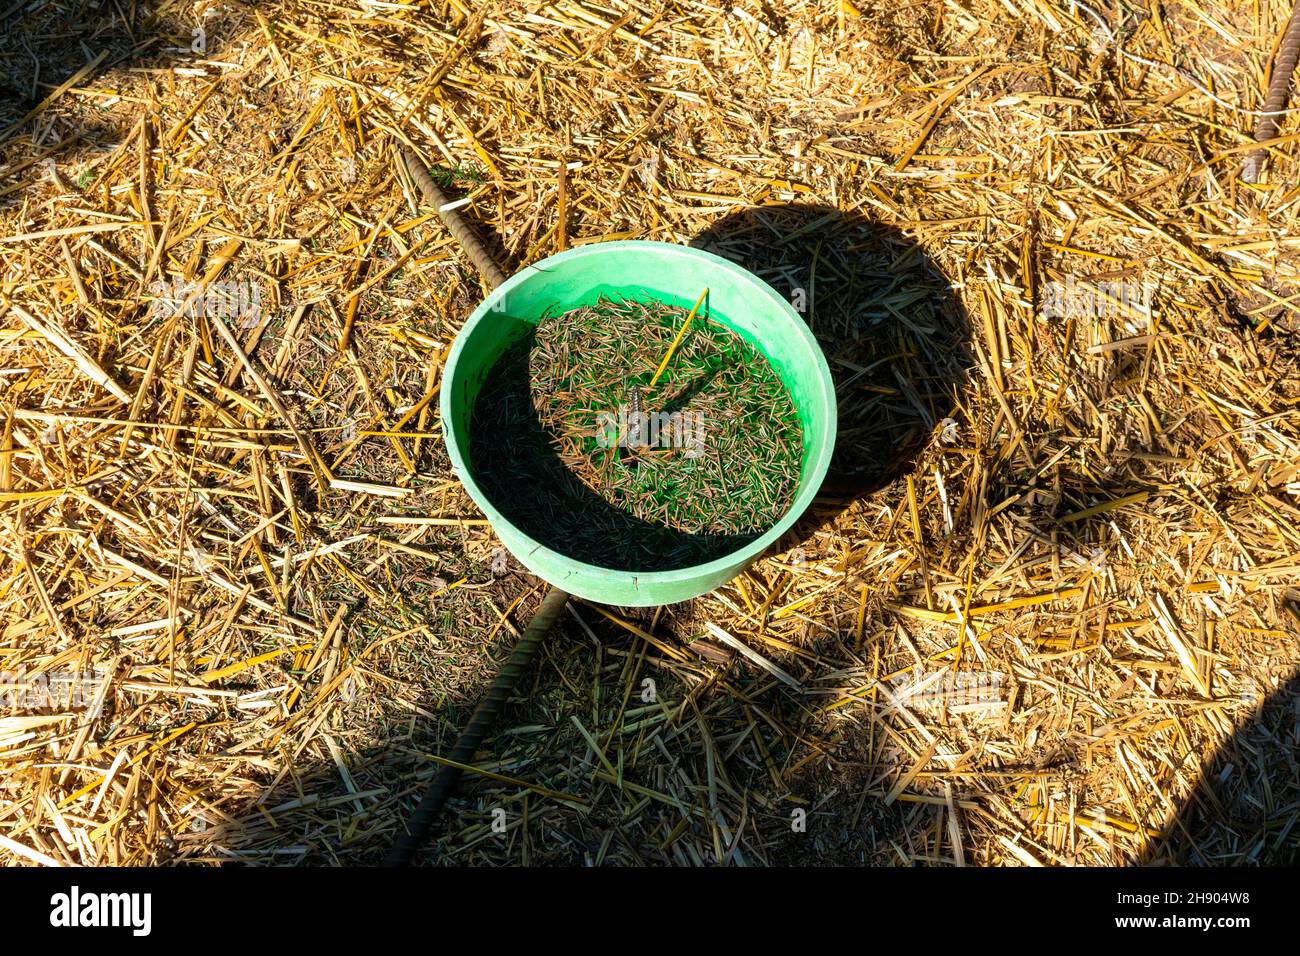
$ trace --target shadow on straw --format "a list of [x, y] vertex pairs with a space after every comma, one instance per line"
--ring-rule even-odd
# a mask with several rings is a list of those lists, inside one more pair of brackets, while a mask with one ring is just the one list
[[835, 386], [838, 406], [837, 441], [826, 482], [801, 530], [810, 535], [856, 501], [888, 487], [912, 469], [917, 455], [953, 412], [967, 373], [968, 319], [950, 284], [924, 251], [896, 228], [824, 205], [796, 203], [743, 209], [719, 220], [692, 240], [691, 245], [727, 258], [760, 276], [804, 315], [827, 359]]
[[[1190, 769], [1199, 779], [1195, 790], [1180, 806], [1176, 816], [1159, 836], [1149, 839], [1138, 861], [1141, 865], [1218, 866], [1254, 865], [1293, 866], [1300, 862], [1300, 700], [1300, 674], [1296, 674], [1271, 694], [1245, 700], [1256, 708], [1203, 767]], [[1199, 754], [1189, 750], [1185, 760], [1193, 763]]]

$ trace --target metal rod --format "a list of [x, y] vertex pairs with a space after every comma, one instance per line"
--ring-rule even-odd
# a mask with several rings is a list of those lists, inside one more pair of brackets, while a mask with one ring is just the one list
[[[452, 750], [450, 761], [463, 765], [471, 761], [497, 719], [523, 673], [528, 667], [542, 640], [550, 631], [570, 596], [559, 588], [550, 588], [507, 661], [474, 711]], [[468, 224], [449, 204], [447, 197], [430, 176], [424, 164], [410, 147], [402, 145], [400, 149], [407, 170], [426, 201], [433, 205], [440, 218], [471, 260], [488, 286], [493, 289], [505, 282], [506, 276]], [[440, 767], [420, 803], [405, 824], [385, 861], [386, 866], [408, 866], [415, 853], [427, 838], [462, 775], [462, 767], [445, 764]]]
[[507, 277], [469, 225], [454, 209], [446, 208], [451, 204], [445, 193], [433, 180], [423, 162], [410, 147], [401, 144], [400, 149], [407, 170], [427, 202], [431, 204], [450, 232], [471, 260], [489, 287], [494, 289], [504, 283]]
[[[1263, 110], [1255, 125], [1254, 137], [1258, 142], [1273, 138], [1279, 128], [1279, 120], [1287, 101], [1292, 75], [1300, 58], [1300, 0], [1297, 0], [1278, 49]], [[1255, 183], [1259, 181], [1266, 155], [1266, 149], [1262, 148], [1249, 152], [1243, 164], [1242, 179], [1249, 183]]]
[[[567, 602], [569, 595], [562, 590], [550, 588], [506, 663], [497, 675], [492, 685], [473, 713], [452, 751], [450, 759], [459, 765], [471, 761], [510, 697], [520, 677], [528, 666], [542, 640], [551, 629]], [[415, 852], [426, 839], [462, 774], [461, 767], [443, 764], [438, 771], [420, 803], [406, 822], [405, 831], [400, 834], [385, 862], [385, 866], [404, 866], [409, 864]]]

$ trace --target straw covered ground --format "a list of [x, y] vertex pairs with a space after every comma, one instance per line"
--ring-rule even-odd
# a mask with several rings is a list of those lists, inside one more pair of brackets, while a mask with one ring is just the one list
[[507, 2], [104, 3], [30, 0], [0, 10], [0, 489], [0, 857], [9, 864], [368, 863], [380, 858], [543, 592], [500, 546], [455, 479], [440, 439], [436, 399], [447, 346], [484, 289], [472, 266], [394, 163], [398, 141], [419, 150], [509, 271], [567, 246], [622, 237], [695, 243], [750, 265], [806, 313], [838, 380], [841, 443], [826, 491], [793, 533], [735, 582], [691, 603], [648, 611], [572, 604], [471, 770], [429, 860], [445, 864], [828, 863], [1015, 865], [1294, 862], [1300, 837], [1296, 676], [1300, 643], [1300, 349], [1297, 345], [1297, 124], [1287, 113], [1258, 185], [1238, 179], [1288, 8], [1284, 1], [1073, 4], [1059, 0]]

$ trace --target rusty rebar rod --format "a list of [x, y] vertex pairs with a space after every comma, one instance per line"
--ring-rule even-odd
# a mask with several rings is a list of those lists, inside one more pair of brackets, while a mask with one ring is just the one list
[[477, 235], [454, 208], [449, 208], [452, 204], [444, 192], [433, 180], [423, 162], [410, 147], [401, 144], [400, 149], [407, 171], [427, 202], [432, 205], [452, 236], [456, 239], [490, 288], [494, 289], [506, 281], [506, 276]]
[[550, 588], [506, 663], [499, 672], [487, 693], [476, 708], [452, 750], [448, 763], [441, 766], [420, 803], [406, 822], [404, 831], [398, 837], [385, 862], [385, 866], [404, 866], [410, 863], [416, 851], [425, 840], [463, 773], [462, 766], [470, 761], [495, 723], [519, 679], [528, 666], [542, 640], [551, 629], [570, 596], [562, 590]]
[[[462, 775], [464, 765], [471, 761], [499, 717], [521, 676], [526, 671], [542, 640], [552, 628], [570, 596], [559, 588], [550, 588], [508, 659], [477, 706], [453, 748], [448, 762], [440, 767], [418, 806], [408, 819], [385, 860], [385, 866], [408, 866], [418, 849], [426, 840]], [[507, 277], [473, 230], [455, 210], [442, 190], [433, 180], [424, 164], [410, 147], [402, 145], [400, 150], [405, 167], [426, 201], [431, 204], [449, 231], [469, 257], [489, 288], [496, 289]]]
[[[1300, 0], [1297, 0], [1279, 46], [1274, 63], [1263, 112], [1256, 121], [1253, 138], [1262, 142], [1274, 137], [1280, 125], [1279, 120], [1287, 104], [1291, 78], [1300, 59]], [[1242, 179], [1249, 183], [1255, 183], [1259, 181], [1266, 155], [1266, 149], [1258, 148], [1249, 152], [1243, 164]]]

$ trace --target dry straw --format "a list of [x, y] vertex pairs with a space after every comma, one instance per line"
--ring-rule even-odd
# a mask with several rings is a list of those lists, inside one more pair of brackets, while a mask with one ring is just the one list
[[[750, 264], [785, 295], [799, 292], [836, 377], [843, 412], [838, 473], [797, 535], [730, 585], [687, 605], [641, 612], [574, 604], [486, 752], [473, 759], [437, 859], [468, 864], [849, 862], [1028, 865], [1294, 860], [1300, 811], [1292, 680], [1300, 653], [1293, 589], [1300, 571], [1300, 411], [1295, 114], [1282, 118], [1261, 184], [1237, 180], [1290, 3], [1096, 5], [1106, 30], [1066, 0], [978, 0], [950, 4], [502, 2], [304, 3], [206, 9], [203, 52], [189, 10], [121, 4], [132, 20], [58, 1], [12, 9], [0, 51], [0, 214], [0, 671], [48, 677], [99, 670], [79, 707], [68, 696], [0, 714], [0, 859], [20, 864], [377, 862], [538, 597], [454, 480], [438, 431], [441, 361], [463, 317], [483, 296], [475, 272], [396, 168], [396, 144], [408, 140], [432, 162], [501, 261], [517, 267], [565, 246], [629, 237], [698, 243]], [[264, 310], [240, 319], [152, 310], [160, 286], [189, 281], [258, 284]], [[493, 833], [491, 807], [507, 809], [507, 834]]]

